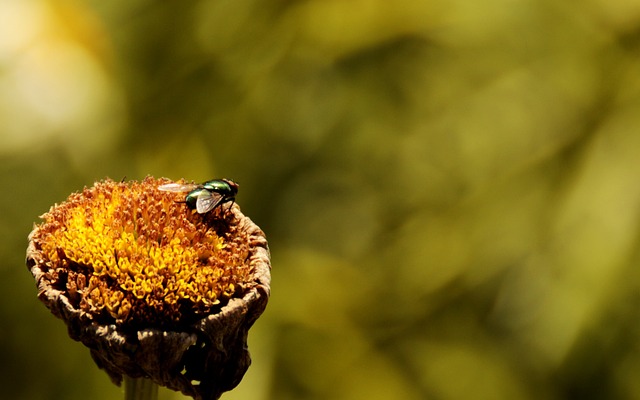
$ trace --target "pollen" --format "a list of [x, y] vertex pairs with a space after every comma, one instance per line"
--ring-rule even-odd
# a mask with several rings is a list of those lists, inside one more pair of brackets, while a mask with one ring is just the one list
[[70, 196], [65, 202], [54, 206], [40, 218], [45, 221], [36, 226], [30, 238], [40, 258], [38, 262], [43, 273], [41, 279], [61, 292], [69, 301], [71, 307], [82, 311], [85, 318], [101, 324], [113, 324], [124, 327], [172, 327], [187, 324], [215, 312], [235, 297], [241, 297], [251, 278], [251, 264], [249, 259], [250, 237], [234, 224], [235, 214], [223, 206], [205, 214], [199, 214], [185, 205], [183, 194], [159, 191], [157, 187], [170, 181], [148, 177], [140, 182], [119, 182], [105, 180]]

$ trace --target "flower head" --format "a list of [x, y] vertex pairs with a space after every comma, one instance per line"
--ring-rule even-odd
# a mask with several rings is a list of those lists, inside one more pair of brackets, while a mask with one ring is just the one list
[[120, 383], [123, 374], [133, 377], [147, 377], [161, 384], [199, 398], [214, 398], [238, 384], [250, 361], [246, 348], [246, 331], [265, 308], [269, 293], [269, 252], [263, 232], [241, 213], [238, 206], [219, 207], [205, 214], [199, 214], [184, 203], [184, 195], [160, 191], [157, 187], [170, 181], [148, 177], [144, 181], [125, 183], [106, 180], [71, 196], [42, 216], [44, 222], [33, 229], [27, 254], [27, 263], [37, 282], [40, 298], [53, 312], [67, 323], [71, 337], [88, 345], [99, 366], [105, 368], [115, 382]]

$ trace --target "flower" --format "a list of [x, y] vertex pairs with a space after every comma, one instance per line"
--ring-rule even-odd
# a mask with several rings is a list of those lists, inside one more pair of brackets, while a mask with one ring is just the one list
[[97, 365], [105, 369], [115, 383], [120, 384], [124, 375], [134, 378], [142, 377], [199, 399], [215, 399], [238, 384], [250, 363], [246, 340], [248, 330], [265, 308], [270, 292], [270, 270], [268, 246], [263, 232], [248, 218], [241, 213], [238, 205], [219, 207], [205, 214], [199, 214], [184, 204], [184, 195], [159, 191], [157, 187], [170, 181], [148, 177], [141, 182], [115, 182], [107, 179], [70, 196], [61, 205], [55, 205], [43, 216], [44, 222], [36, 226], [29, 237], [27, 264], [36, 280], [39, 297], [54, 314], [66, 321], [71, 337], [88, 346]]

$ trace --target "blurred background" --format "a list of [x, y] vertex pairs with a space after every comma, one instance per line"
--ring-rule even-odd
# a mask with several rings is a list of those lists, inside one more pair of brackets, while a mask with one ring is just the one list
[[[417, 0], [191, 0], [180, 1], [0, 0], [0, 285], [3, 301], [0, 305], [0, 397], [27, 399], [117, 399], [123, 393], [92, 362], [87, 349], [68, 338], [65, 326], [37, 300], [35, 284], [24, 264], [27, 236], [38, 216], [71, 193], [106, 177], [137, 180], [149, 175], [195, 181], [227, 176], [241, 183], [238, 204], [267, 233], [272, 253], [272, 299], [248, 338], [254, 362], [240, 386], [222, 398], [231, 399], [640, 399], [640, 216], [640, 2], [621, 0], [566, 2], [551, 0], [505, 0], [432, 2]], [[163, 389], [161, 399], [183, 399], [183, 395]]]

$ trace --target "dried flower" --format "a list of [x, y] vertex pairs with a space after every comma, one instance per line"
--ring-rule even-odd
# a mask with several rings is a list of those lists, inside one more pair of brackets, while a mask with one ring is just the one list
[[144, 181], [125, 183], [106, 180], [71, 196], [63, 203], [52, 207], [30, 234], [26, 262], [36, 280], [40, 298], [54, 314], [66, 322], [70, 336], [88, 346], [98, 366], [105, 369], [115, 383], [120, 384], [124, 375], [133, 378], [145, 378], [198, 399], [215, 399], [238, 384], [250, 363], [246, 342], [248, 330], [265, 308], [270, 292], [270, 270], [268, 246], [263, 232], [240, 212], [239, 206], [221, 207], [203, 215], [189, 209], [178, 194], [159, 191], [157, 187], [170, 181], [148, 177]]

